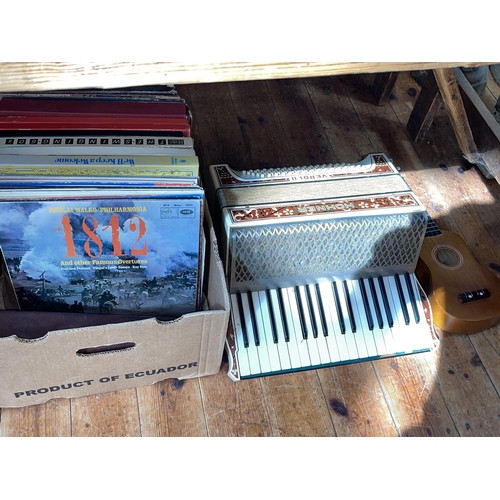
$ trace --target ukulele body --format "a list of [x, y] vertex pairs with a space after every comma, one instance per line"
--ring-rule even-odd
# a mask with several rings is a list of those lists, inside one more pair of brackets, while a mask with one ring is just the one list
[[447, 332], [461, 334], [471, 334], [479, 332], [493, 326], [500, 318], [500, 279], [487, 269], [476, 261], [462, 238], [453, 232], [445, 231], [440, 231], [440, 235], [424, 238], [419, 260], [416, 270], [416, 275], [429, 298], [435, 325]]

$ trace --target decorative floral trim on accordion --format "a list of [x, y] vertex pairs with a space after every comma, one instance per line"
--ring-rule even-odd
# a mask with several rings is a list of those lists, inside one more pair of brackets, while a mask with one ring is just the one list
[[263, 206], [245, 209], [240, 208], [230, 209], [228, 212], [233, 222], [242, 222], [266, 219], [273, 219], [328, 214], [342, 212], [351, 212], [359, 210], [377, 210], [405, 206], [418, 206], [419, 203], [412, 193], [397, 196], [392, 195], [383, 197], [367, 197], [352, 199], [337, 199], [333, 201], [314, 202], [280, 206], [276, 205]]
[[231, 314], [228, 331], [226, 339], [226, 350], [228, 358], [228, 376], [234, 381], [239, 381], [240, 379], [237, 357], [236, 353], [237, 349], [236, 350], [235, 330], [233, 324], [233, 319]]
[[416, 282], [418, 291], [421, 299], [421, 303], [424, 311], [426, 321], [429, 327], [431, 336], [433, 343], [433, 350], [438, 349], [440, 341], [434, 326], [432, 315], [432, 311], [429, 300], [426, 294], [417, 278]]

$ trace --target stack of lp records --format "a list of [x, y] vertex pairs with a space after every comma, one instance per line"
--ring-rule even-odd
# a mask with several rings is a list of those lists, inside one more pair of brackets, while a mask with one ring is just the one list
[[0, 95], [0, 309], [62, 313], [114, 315], [173, 318], [201, 309], [205, 243], [203, 227], [204, 193], [199, 180], [199, 164], [191, 135], [192, 117], [189, 108], [172, 85], [127, 89], [97, 89], [28, 93], [5, 93]]

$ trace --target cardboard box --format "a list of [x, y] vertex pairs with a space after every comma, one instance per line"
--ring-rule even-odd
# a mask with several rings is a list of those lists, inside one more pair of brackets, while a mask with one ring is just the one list
[[[230, 314], [230, 304], [221, 261], [219, 257], [216, 239], [209, 214], [206, 218], [207, 252], [204, 311], [190, 313], [172, 321], [160, 321], [154, 318], [121, 323], [50, 331], [42, 338], [34, 339], [18, 338], [14, 330], [10, 336], [0, 338], [0, 407], [20, 407], [43, 403], [54, 398], [72, 398], [150, 385], [168, 378], [184, 379], [212, 375], [220, 370]], [[0, 330], [6, 328], [2, 320], [2, 314], [19, 314], [19, 324], [29, 322], [29, 317], [18, 311], [0, 311]], [[3, 336], [11, 333], [2, 331]]]

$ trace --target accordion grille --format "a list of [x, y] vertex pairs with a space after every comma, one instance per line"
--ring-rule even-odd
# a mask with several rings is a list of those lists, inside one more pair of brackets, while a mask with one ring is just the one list
[[335, 274], [349, 271], [382, 269], [397, 266], [414, 266], [417, 262], [422, 241], [425, 234], [427, 219], [425, 213], [408, 213], [379, 216], [339, 218], [326, 221], [303, 221], [296, 223], [232, 228], [230, 240], [231, 280], [234, 285], [297, 276], [311, 276], [321, 274]]

